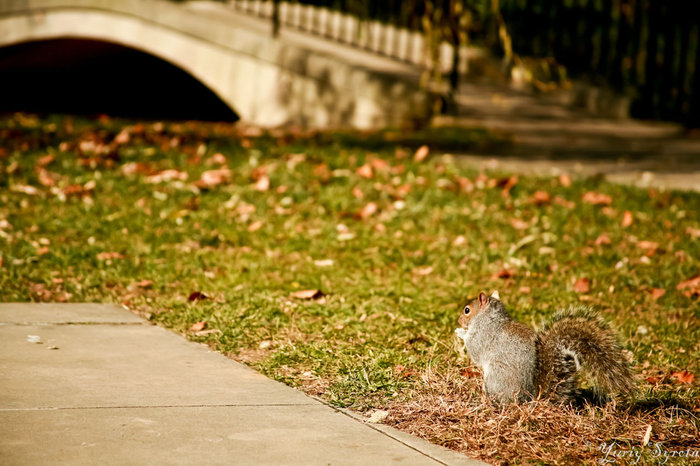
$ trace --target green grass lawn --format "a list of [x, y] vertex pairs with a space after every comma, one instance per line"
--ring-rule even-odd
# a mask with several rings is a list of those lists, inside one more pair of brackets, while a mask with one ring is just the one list
[[[424, 134], [432, 147], [424, 161], [413, 157], [421, 138], [393, 133], [334, 135], [260, 132], [250, 128], [220, 125], [142, 123], [18, 115], [0, 120], [0, 301], [119, 302], [152, 320], [251, 365], [270, 376], [340, 406], [364, 412], [380, 409], [388, 411], [387, 423], [485, 460], [596, 461], [599, 443], [615, 441], [626, 448], [639, 447], [649, 424], [652, 440], [673, 451], [697, 445], [700, 409], [698, 383], [690, 380], [700, 370], [699, 280], [700, 268], [700, 194], [643, 190], [592, 179], [547, 178], [475, 171], [438, 148], [442, 139], [472, 150], [503, 142], [483, 132], [466, 130], [446, 135]], [[497, 290], [516, 318], [536, 328], [558, 308], [581, 302], [595, 307], [618, 328], [624, 347], [632, 353], [640, 392], [612, 407], [579, 410], [531, 404], [500, 410], [484, 402], [474, 370], [452, 335], [462, 303], [482, 290]], [[487, 423], [500, 418], [501, 431]]]

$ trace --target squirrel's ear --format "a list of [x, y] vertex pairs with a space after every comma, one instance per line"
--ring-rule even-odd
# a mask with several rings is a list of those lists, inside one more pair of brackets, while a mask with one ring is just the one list
[[488, 299], [484, 292], [481, 292], [479, 295], [478, 299], [481, 306], [483, 307], [487, 303]]
[[496, 299], [499, 300], [500, 300], [499, 292], [496, 290], [495, 289], [492, 293], [491, 297]]

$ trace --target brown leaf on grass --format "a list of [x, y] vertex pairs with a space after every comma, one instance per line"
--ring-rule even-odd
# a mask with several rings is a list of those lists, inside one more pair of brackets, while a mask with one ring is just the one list
[[415, 268], [412, 272], [414, 275], [421, 276], [425, 276], [430, 275], [433, 271], [434, 270], [432, 266], [426, 265], [428, 266], [423, 266]]
[[626, 228], [630, 226], [633, 222], [633, 217], [632, 213], [628, 210], [627, 210], [623, 213], [623, 217], [621, 222], [621, 226], [622, 228]]
[[545, 191], [537, 191], [533, 194], [532, 201], [533, 203], [539, 206], [548, 205], [551, 201], [550, 194]]
[[570, 187], [571, 185], [571, 179], [569, 175], [564, 173], [559, 176], [559, 183], [564, 187]]
[[32, 196], [41, 194], [40, 190], [33, 186], [27, 185], [12, 185], [10, 189], [10, 191], [15, 192], [26, 194]]
[[608, 234], [607, 233], [603, 233], [597, 237], [594, 243], [598, 246], [611, 244], [611, 240]]
[[374, 157], [370, 159], [370, 164], [375, 170], [380, 171], [384, 171], [389, 169], [390, 167], [389, 163], [382, 159]]
[[53, 154], [48, 154], [39, 158], [36, 163], [36, 166], [40, 167], [44, 167], [48, 165], [52, 162], [53, 162], [55, 158]]
[[553, 198], [553, 203], [559, 205], [568, 209], [572, 209], [575, 207], [575, 203], [572, 201], [567, 200], [559, 196], [555, 196], [554, 200]]
[[647, 250], [647, 254], [653, 254], [659, 247], [659, 243], [656, 242], [643, 240], [644, 241], [639, 241], [635, 244], [638, 248]]
[[590, 290], [590, 281], [587, 277], [582, 277], [575, 282], [573, 287], [576, 292], [581, 293], [588, 293]]
[[582, 197], [582, 201], [589, 204], [594, 205], [610, 205], [612, 202], [612, 198], [606, 194], [598, 193], [591, 191], [585, 193]]
[[657, 300], [663, 296], [666, 292], [666, 290], [662, 288], [651, 288], [649, 291], [651, 295], [654, 300]]
[[692, 383], [694, 380], [694, 374], [686, 370], [682, 371], [676, 372], [671, 372], [671, 376], [678, 380], [679, 383], [688, 384]]
[[156, 184], [164, 182], [175, 181], [173, 180], [185, 181], [188, 177], [187, 173], [179, 170], [171, 169], [167, 169], [158, 172], [152, 175], [146, 177], [145, 181], [148, 183]]
[[517, 218], [511, 218], [510, 223], [512, 227], [518, 230], [524, 230], [530, 227], [529, 223]]
[[317, 299], [323, 296], [323, 294], [320, 290], [316, 289], [309, 289], [307, 290], [302, 290], [291, 293], [290, 297], [293, 298], [306, 300]]
[[369, 179], [373, 177], [373, 172], [372, 168], [369, 164], [365, 163], [365, 164], [357, 168], [356, 173], [360, 176]]
[[417, 149], [414, 155], [414, 161], [417, 162], [421, 162], [425, 160], [429, 154], [429, 148], [427, 145], [423, 145]]
[[463, 235], [459, 235], [453, 240], [452, 245], [452, 246], [456, 247], [465, 245], [466, 243], [467, 245], [467, 240], [465, 236]]
[[153, 281], [151, 280], [145, 279], [134, 283], [135, 286], [144, 289], [151, 289], [153, 285]]
[[462, 193], [469, 193], [473, 192], [474, 188], [474, 184], [469, 178], [463, 177], [456, 177], [455, 180], [459, 187], [459, 191]]
[[36, 249], [37, 256], [38, 254], [39, 256], [47, 254], [49, 252], [49, 248], [47, 246], [43, 246]]
[[460, 371], [460, 375], [467, 378], [476, 378], [481, 376], [481, 373], [468, 368], [465, 368]]
[[102, 252], [96, 255], [98, 260], [102, 260], [123, 259], [125, 255], [123, 255], [118, 252]]
[[521, 286], [519, 289], [519, 293], [522, 294], [530, 294], [531, 292], [531, 288], [528, 286]]
[[498, 186], [502, 186], [502, 193], [501, 193], [503, 197], [510, 197], [510, 190], [517, 184], [518, 180], [518, 176], [510, 176], [510, 177], [498, 180]]
[[213, 155], [207, 160], [207, 163], [214, 165], [226, 165], [227, 163], [226, 157], [222, 154], [221, 153], [217, 153]]
[[223, 167], [219, 169], [209, 170], [202, 173], [199, 180], [194, 183], [196, 187], [203, 188], [210, 188], [230, 181], [232, 174], [231, 170], [226, 167]]
[[373, 202], [369, 202], [356, 214], [356, 218], [364, 220], [368, 218], [377, 212], [378, 208], [377, 204]]
[[501, 279], [508, 279], [513, 277], [515, 273], [506, 268], [504, 268], [492, 276], [492, 279], [498, 278]]
[[700, 296], [700, 274], [688, 279], [680, 282], [677, 286], [677, 290], [681, 291], [683, 295], [689, 298], [696, 296]]
[[250, 232], [254, 232], [258, 230], [263, 226], [263, 222], [261, 221], [256, 221], [249, 225], [248, 230]]
[[190, 326], [189, 330], [194, 332], [198, 332], [204, 329], [207, 325], [206, 321], [198, 321]]
[[189, 295], [188, 300], [188, 301], [193, 302], [208, 299], [210, 298], [202, 292], [198, 291], [194, 291]]
[[270, 186], [270, 180], [268, 176], [266, 175], [262, 175], [256, 182], [253, 187], [254, 190], [261, 192], [265, 192], [269, 190]]
[[316, 165], [315, 165], [312, 171], [313, 176], [323, 181], [328, 181], [331, 177], [331, 172], [326, 163], [321, 163]]
[[399, 364], [394, 367], [394, 372], [396, 377], [400, 379], [407, 379], [414, 376], [417, 376], [418, 374], [416, 371], [406, 367], [403, 365]]
[[687, 227], [685, 231], [686, 233], [694, 238], [700, 238], [700, 228]]
[[44, 186], [50, 187], [56, 185], [56, 179], [57, 175], [51, 173], [44, 169], [38, 169], [37, 172], [37, 177], [40, 184]]
[[407, 183], [406, 183], [397, 187], [395, 191], [397, 196], [402, 197], [402, 198], [406, 196], [410, 193], [411, 189], [411, 185]]
[[133, 175], [139, 173], [148, 173], [150, 170], [148, 164], [141, 162], [130, 162], [122, 165], [121, 170], [123, 174], [128, 176]]
[[364, 197], [364, 193], [363, 192], [359, 187], [355, 186], [352, 190], [352, 194], [355, 198], [360, 199], [361, 199]]

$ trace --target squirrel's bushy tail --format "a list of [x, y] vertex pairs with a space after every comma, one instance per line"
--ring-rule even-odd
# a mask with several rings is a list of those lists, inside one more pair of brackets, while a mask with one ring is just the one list
[[558, 312], [551, 321], [538, 335], [537, 349], [538, 353], [538, 366], [536, 380], [543, 396], [550, 396], [555, 400], [570, 400], [580, 394], [576, 384], [576, 375], [579, 369], [583, 368], [593, 377], [596, 390], [602, 395], [627, 392], [633, 387], [633, 380], [630, 369], [615, 334], [606, 322], [589, 308], [581, 307], [572, 307], [566, 310]]

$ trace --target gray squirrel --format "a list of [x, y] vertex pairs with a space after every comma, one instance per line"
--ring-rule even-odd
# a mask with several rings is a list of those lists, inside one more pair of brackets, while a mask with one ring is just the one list
[[544, 329], [537, 333], [529, 327], [514, 320], [508, 313], [497, 291], [490, 296], [482, 293], [462, 309], [459, 319], [460, 327], [455, 330], [456, 335], [464, 341], [464, 346], [474, 363], [482, 369], [486, 394], [498, 402], [525, 401], [541, 396], [556, 402], [574, 401], [581, 393], [576, 384], [577, 373], [581, 368], [588, 369], [595, 382], [599, 395], [628, 392], [634, 386], [631, 371], [613, 332], [604, 320], [587, 308], [573, 308], [558, 312]]

